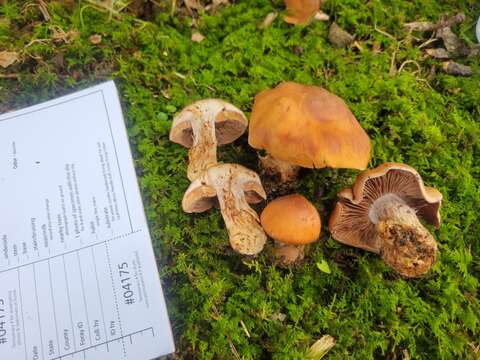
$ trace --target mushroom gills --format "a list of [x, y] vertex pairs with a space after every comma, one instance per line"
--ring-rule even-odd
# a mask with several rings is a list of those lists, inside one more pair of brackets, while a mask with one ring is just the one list
[[380, 254], [384, 261], [402, 275], [408, 277], [415, 277], [423, 275], [431, 268], [436, 259], [437, 246], [434, 238], [419, 220], [414, 209], [410, 207], [407, 203], [395, 194], [385, 194], [374, 202], [369, 211], [369, 218], [376, 225], [377, 231], [377, 236], [381, 245]]

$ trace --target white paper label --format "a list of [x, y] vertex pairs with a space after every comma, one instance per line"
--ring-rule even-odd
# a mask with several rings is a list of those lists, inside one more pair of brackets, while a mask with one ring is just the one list
[[0, 356], [1, 360], [112, 359], [151, 359], [174, 351], [174, 344], [128, 141], [118, 96], [113, 81], [35, 106], [0, 116]]

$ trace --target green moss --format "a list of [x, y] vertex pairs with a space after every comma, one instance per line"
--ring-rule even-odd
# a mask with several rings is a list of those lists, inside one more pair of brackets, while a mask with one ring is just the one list
[[[365, 1], [354, 0], [325, 2], [324, 9], [344, 28], [355, 34], [363, 49], [335, 49], [328, 44], [326, 22], [294, 27], [277, 19], [270, 28], [258, 29], [258, 25], [271, 10], [282, 9], [281, 1], [249, 0], [222, 8], [212, 15], [205, 13], [198, 18], [199, 31], [207, 37], [202, 43], [191, 42], [190, 18], [176, 14], [171, 18], [169, 5], [151, 21], [140, 20], [127, 12], [109, 20], [109, 15], [85, 4], [49, 3], [50, 22], [45, 22], [37, 7], [14, 1], [4, 1], [0, 8], [0, 49], [21, 51], [22, 62], [0, 72], [17, 74], [19, 79], [0, 79], [0, 111], [4, 111], [32, 104], [113, 77], [120, 89], [137, 167], [173, 325], [179, 359], [235, 359], [234, 350], [244, 359], [302, 359], [307, 348], [323, 334], [331, 334], [338, 342], [328, 356], [332, 359], [396, 359], [407, 349], [412, 359], [474, 359], [480, 336], [480, 306], [479, 301], [480, 253], [480, 114], [479, 59], [464, 59], [478, 74], [470, 78], [453, 77], [439, 72], [430, 80], [430, 69], [439, 62], [423, 58], [413, 39], [401, 31], [403, 22], [425, 19], [434, 20], [445, 12], [465, 11], [468, 20], [454, 29], [467, 41], [474, 43], [472, 26], [480, 11], [476, 1]], [[371, 167], [386, 161], [402, 161], [416, 168], [429, 186], [434, 186], [444, 194], [443, 225], [435, 234], [440, 246], [440, 258], [426, 278], [406, 281], [395, 275], [376, 255], [344, 246], [332, 240], [324, 228], [321, 241], [307, 249], [307, 261], [291, 271], [273, 267], [266, 252], [254, 260], [244, 260], [231, 250], [221, 217], [217, 210], [194, 216], [182, 213], [179, 203], [188, 184], [186, 177], [186, 150], [167, 140], [173, 113], [194, 100], [207, 97], [223, 97], [250, 113], [255, 93], [285, 80], [321, 85], [344, 98], [375, 144]], [[318, 205], [324, 225], [336, 199], [336, 191], [353, 183], [356, 171], [328, 170], [305, 171], [296, 189]], [[255, 152], [247, 145], [245, 136], [219, 151], [220, 159], [256, 168]], [[52, 41], [52, 26], [79, 33], [69, 41]], [[397, 70], [408, 59], [420, 64], [408, 63], [395, 76], [389, 75], [393, 53]], [[96, 46], [88, 40], [93, 33], [102, 35], [102, 43]], [[328, 262], [331, 274], [318, 270], [317, 263]], [[383, 50], [375, 55], [371, 49], [374, 42]], [[287, 315], [282, 322], [279, 314]]]

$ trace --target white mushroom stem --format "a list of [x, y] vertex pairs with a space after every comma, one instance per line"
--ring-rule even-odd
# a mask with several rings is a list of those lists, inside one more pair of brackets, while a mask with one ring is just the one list
[[197, 179], [203, 172], [211, 166], [217, 164], [217, 142], [215, 130], [215, 112], [211, 109], [204, 109], [198, 118], [191, 122], [192, 129], [193, 143], [192, 147], [189, 150], [189, 163], [187, 171], [187, 176], [190, 181]]
[[297, 179], [300, 168], [299, 166], [293, 165], [287, 162], [273, 158], [271, 155], [267, 154], [266, 156], [259, 156], [260, 164], [265, 173], [270, 176], [279, 176], [280, 180], [280, 183], [286, 183], [294, 181]]
[[369, 218], [377, 227], [377, 233], [381, 240], [382, 247], [380, 250], [382, 258], [391, 266], [401, 274], [405, 276], [412, 277], [418, 276], [428, 271], [434, 262], [436, 257], [437, 245], [435, 239], [421, 223], [418, 218], [414, 209], [409, 206], [406, 202], [396, 195], [392, 194], [386, 194], [375, 201], [372, 205], [369, 211]]
[[[254, 172], [239, 165], [233, 164], [222, 164], [208, 169], [206, 183], [215, 189], [224, 221], [229, 234], [230, 243], [234, 250], [245, 255], [254, 255], [259, 253], [263, 249], [267, 238], [259, 222], [258, 214], [249, 206], [245, 195], [246, 187], [250, 184], [261, 184], [257, 174]], [[266, 193], [260, 195], [266, 199]]]

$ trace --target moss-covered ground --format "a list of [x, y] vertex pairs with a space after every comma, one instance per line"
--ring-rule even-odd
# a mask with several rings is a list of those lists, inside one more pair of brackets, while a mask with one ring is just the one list
[[[437, 60], [426, 58], [418, 45], [429, 38], [422, 34], [407, 35], [402, 28], [403, 23], [418, 20], [436, 20], [443, 13], [465, 12], [466, 20], [452, 29], [470, 44], [474, 41], [473, 25], [480, 12], [477, 0], [362, 0], [326, 1], [323, 8], [339, 25], [355, 35], [361, 48], [337, 49], [327, 42], [328, 23], [318, 21], [308, 26], [290, 26], [281, 20], [284, 9], [282, 1], [248, 0], [222, 6], [215, 11], [187, 11], [181, 2], [133, 2], [123, 10], [119, 1], [112, 2], [119, 12], [109, 12], [86, 1], [24, 1], [0, 0], [0, 49], [19, 52], [19, 61], [0, 72], [0, 112], [4, 112], [35, 103], [112, 78], [119, 87], [140, 182], [178, 349], [174, 359], [302, 359], [307, 348], [322, 335], [330, 334], [338, 341], [328, 359], [421, 359], [475, 359], [480, 357], [480, 305], [479, 301], [480, 253], [480, 71], [478, 58], [460, 59], [477, 73], [470, 78], [442, 74]], [[232, 251], [218, 210], [192, 216], [182, 212], [180, 202], [189, 183], [186, 177], [187, 150], [167, 140], [173, 114], [196, 99], [218, 97], [234, 103], [249, 115], [255, 93], [286, 80], [322, 86], [344, 98], [373, 141], [372, 167], [389, 160], [408, 163], [419, 171], [427, 185], [435, 187], [444, 194], [441, 229], [433, 231], [439, 243], [440, 256], [428, 276], [408, 281], [397, 276], [374, 254], [341, 245], [332, 240], [324, 225], [320, 242], [308, 247], [306, 261], [290, 271], [274, 267], [266, 251], [253, 260], [243, 259]], [[324, 169], [304, 172], [295, 189], [313, 201], [320, 211], [325, 225], [339, 190], [354, 183], [355, 171]], [[257, 170], [256, 155], [244, 136], [219, 152], [220, 161], [240, 163]], [[281, 14], [267, 29], [257, 27], [268, 13], [277, 9]], [[206, 37], [201, 43], [191, 42], [192, 24]], [[101, 43], [93, 44], [90, 35], [101, 35]]]

